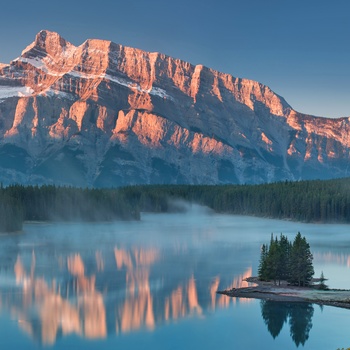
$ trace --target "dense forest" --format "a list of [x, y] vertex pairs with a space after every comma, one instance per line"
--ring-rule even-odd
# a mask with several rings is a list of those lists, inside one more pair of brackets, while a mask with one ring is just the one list
[[141, 211], [164, 212], [174, 209], [174, 202], [170, 199], [179, 199], [207, 206], [216, 212], [233, 214], [250, 215], [307, 222], [335, 222], [350, 223], [350, 178], [332, 180], [322, 180], [291, 182], [283, 182], [258, 185], [164, 185], [152, 186], [133, 186], [120, 189], [123, 194], [139, 207]]
[[84, 189], [68, 187], [42, 186], [27, 186], [15, 185], [0, 189], [0, 232], [8, 231], [8, 232], [21, 230], [23, 221], [98, 221], [127, 220], [136, 220], [140, 218], [140, 212], [130, 202], [121, 191], [97, 189]]
[[16, 185], [0, 188], [0, 231], [13, 231], [21, 229], [23, 221], [70, 221], [74, 220], [93, 221], [103, 221], [121, 219], [139, 219], [141, 211], [154, 212], [180, 211], [182, 207], [177, 204], [177, 199], [206, 206], [219, 213], [225, 213], [257, 216], [309, 222], [333, 222], [350, 223], [350, 178], [323, 181], [319, 180], [311, 181], [285, 182], [257, 185], [168, 185], [132, 186], [122, 188], [106, 189], [86, 189], [67, 187], [57, 187], [49, 185], [41, 186], [28, 186]]

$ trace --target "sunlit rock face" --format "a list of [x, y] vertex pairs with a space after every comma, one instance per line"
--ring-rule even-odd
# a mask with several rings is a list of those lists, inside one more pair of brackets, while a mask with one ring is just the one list
[[16, 182], [33, 184], [50, 183], [100, 187], [155, 183], [188, 183], [192, 184], [257, 183], [272, 181], [346, 176], [350, 145], [348, 118], [330, 119], [304, 115], [293, 110], [285, 100], [263, 85], [251, 80], [235, 78], [200, 65], [194, 66], [186, 62], [157, 53], [150, 53], [101, 40], [88, 40], [77, 48], [55, 33], [42, 30], [20, 56], [9, 64], [0, 64], [0, 180], [5, 184]]

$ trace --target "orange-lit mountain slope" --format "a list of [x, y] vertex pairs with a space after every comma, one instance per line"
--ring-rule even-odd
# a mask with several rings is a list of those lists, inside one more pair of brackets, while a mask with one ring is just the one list
[[231, 76], [200, 65], [195, 65], [157, 53], [151, 53], [101, 40], [88, 40], [76, 48], [55, 32], [41, 31], [20, 56], [9, 64], [0, 64], [0, 180], [5, 184], [16, 182], [25, 183], [51, 183], [84, 186], [114, 186], [143, 183], [257, 183], [287, 179], [291, 180], [347, 176], [350, 146], [348, 118], [330, 119], [305, 115], [297, 112], [282, 98], [260, 83]]

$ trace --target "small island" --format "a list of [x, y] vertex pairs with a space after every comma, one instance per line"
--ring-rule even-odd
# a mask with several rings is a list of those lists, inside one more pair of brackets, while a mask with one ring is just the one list
[[312, 263], [313, 257], [311, 253], [309, 244], [299, 231], [293, 242], [289, 242], [286, 236], [281, 234], [280, 239], [271, 235], [270, 245], [263, 245], [261, 249], [261, 254], [259, 268], [257, 277], [249, 277], [244, 280], [252, 285], [251, 286], [240, 288], [235, 288], [217, 292], [231, 297], [252, 298], [281, 302], [303, 302], [340, 307], [350, 309], [350, 290], [341, 290], [329, 289], [324, 283], [325, 279], [322, 273], [320, 278], [313, 278], [314, 272]]

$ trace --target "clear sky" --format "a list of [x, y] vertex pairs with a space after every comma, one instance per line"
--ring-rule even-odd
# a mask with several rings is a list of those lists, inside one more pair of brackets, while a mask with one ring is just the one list
[[21, 0], [3, 0], [0, 7], [0, 63], [7, 63], [19, 56], [22, 50], [34, 40], [36, 33], [43, 29], [56, 31], [67, 40], [78, 46], [88, 38], [97, 38], [110, 40], [123, 45], [141, 48], [147, 51], [156, 51], [197, 64], [202, 64], [237, 77], [253, 79], [267, 85], [278, 94], [284, 97], [291, 106], [298, 111], [310, 114], [329, 117], [350, 116], [350, 0], [202, 0], [100, 0], [96, 1], [68, 0], [45, 1]]

